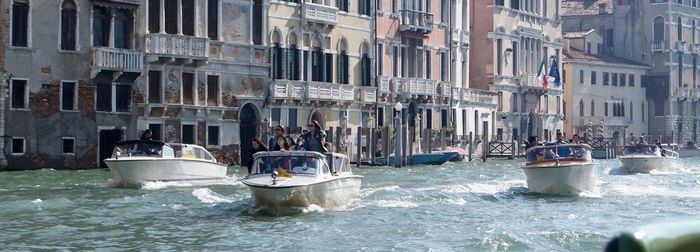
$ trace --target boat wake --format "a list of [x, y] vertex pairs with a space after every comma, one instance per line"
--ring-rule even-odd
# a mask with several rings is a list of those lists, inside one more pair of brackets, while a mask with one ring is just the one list
[[192, 195], [196, 197], [200, 202], [205, 203], [211, 204], [226, 203], [231, 203], [237, 200], [235, 199], [231, 199], [223, 196], [207, 188], [199, 188], [192, 191]]

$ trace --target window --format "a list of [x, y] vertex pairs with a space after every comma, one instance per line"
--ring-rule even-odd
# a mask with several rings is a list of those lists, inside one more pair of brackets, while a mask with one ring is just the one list
[[12, 137], [11, 146], [11, 150], [12, 150], [11, 154], [14, 155], [22, 155], [25, 153], [26, 145], [25, 139], [22, 137]]
[[348, 1], [350, 0], [337, 0], [336, 2], [337, 8], [341, 11], [347, 12], [348, 10]]
[[380, 126], [384, 126], [384, 108], [382, 107], [378, 107], [377, 110], [377, 125]]
[[338, 78], [337, 82], [343, 84], [349, 84], [349, 58], [347, 52], [343, 49], [338, 56], [337, 54], [338, 59], [337, 60], [338, 67], [337, 74], [337, 78]]
[[502, 75], [502, 59], [503, 61], [502, 54], [502, 39], [497, 39], [496, 42], [496, 75]]
[[28, 108], [27, 80], [21, 80], [13, 79], [10, 89], [11, 97], [11, 108]]
[[399, 75], [399, 55], [400, 51], [398, 46], [393, 46], [392, 49], [392, 76], [394, 77], [398, 77]]
[[441, 0], [441, 22], [446, 24], [447, 23], [449, 22], [449, 18], [450, 2], [446, 0]]
[[207, 145], [219, 145], [219, 131], [220, 127], [218, 126], [208, 126], [207, 135]]
[[618, 74], [616, 73], [612, 73], [612, 85], [614, 86], [618, 86]]
[[605, 102], [604, 105], [604, 116], [608, 117], [606, 116], [608, 116], [608, 102]]
[[509, 6], [513, 9], [518, 10], [520, 9], [520, 5], [519, 0], [511, 0], [510, 2], [511, 6]]
[[[606, 41], [605, 43], [608, 50], [607, 52], [612, 52], [613, 44], [613, 39], [614, 33], [613, 29], [607, 29], [606, 31], [607, 35], [606, 37]], [[600, 54], [601, 54], [601, 52], [597, 52]]]
[[681, 17], [679, 16], [677, 19], [676, 28], [677, 26], [677, 41], [683, 41], [682, 32], [682, 26], [683, 26]]
[[591, 42], [587, 42], [586, 51], [586, 53], [591, 54]]
[[449, 65], [447, 55], [447, 53], [443, 51], [443, 52], [440, 53], [441, 63], [441, 80], [443, 81], [447, 81], [448, 79], [448, 71]]
[[218, 19], [219, 21], [218, 13], [219, 9], [218, 4], [219, 0], [208, 0], [208, 6], [207, 10], [208, 14], [207, 26], [208, 32], [208, 37], [212, 40], [218, 40]]
[[361, 62], [362, 86], [371, 86], [371, 59], [368, 54], [363, 54], [361, 58]]
[[281, 125], [281, 109], [279, 108], [271, 108], [271, 125]]
[[579, 116], [582, 117], [584, 116], [584, 104], [583, 100], [580, 100], [579, 105]]
[[183, 104], [195, 105], [194, 104], [195, 91], [194, 80], [194, 75], [191, 73], [182, 73], [182, 99]]
[[219, 88], [219, 76], [208, 75], [207, 78], [207, 105], [210, 106], [219, 106], [218, 98]]
[[274, 43], [274, 45], [271, 51], [272, 67], [271, 71], [273, 79], [284, 79], [284, 72], [283, 70], [285, 53], [285, 49], [282, 48], [279, 43]]
[[182, 131], [181, 135], [182, 143], [189, 144], [195, 144], [195, 137], [196, 139], [195, 130], [195, 125], [182, 124]]
[[148, 74], [148, 102], [151, 103], [162, 103], [161, 96], [162, 91], [161, 88], [161, 72], [159, 71], [149, 71]]
[[495, 0], [495, 5], [500, 6], [504, 6], [505, 4], [504, 5], [505, 0]]
[[[377, 46], [377, 53], [376, 51], [377, 59], [377, 70], [376, 68], [377, 74], [379, 76], [383, 75], [383, 67], [384, 63], [383, 60], [384, 50], [384, 46], [382, 43], [378, 43]], [[377, 4], [380, 5], [382, 4]]]
[[264, 27], [263, 26], [265, 15], [263, 15], [264, 12], [262, 0], [253, 0], [253, 39], [253, 44], [258, 45], [262, 45], [262, 35]]
[[426, 123], [426, 128], [431, 129], [432, 129], [432, 109], [428, 109], [424, 111], [426, 112], [426, 116], [425, 118], [426, 120], [425, 125]]
[[75, 138], [71, 137], [63, 137], [62, 140], [62, 153], [65, 154], [75, 154]]
[[664, 26], [665, 26], [663, 18], [659, 16], [654, 19], [654, 23], [653, 26], [654, 28], [653, 41], [657, 42], [665, 40], [664, 39]]
[[292, 44], [288, 50], [288, 55], [287, 53], [289, 67], [288, 65], [288, 78], [291, 80], [300, 80], [300, 50], [297, 48], [296, 44]]
[[631, 100], [630, 102], [630, 106], [629, 111], [630, 117], [630, 121], [633, 121], [634, 120], [633, 113], [633, 104]]
[[[463, 136], [467, 136], [468, 135], [467, 124], [467, 111], [468, 110], [464, 109], [462, 111], [462, 134]], [[466, 139], [465, 137], [464, 139]]]
[[591, 100], [591, 108], [590, 115], [591, 117], [595, 116], [595, 105], [594, 100]]
[[128, 49], [132, 48], [131, 42], [132, 36], [132, 30], [133, 26], [132, 22], [133, 18], [132, 13], [125, 10], [116, 10], [114, 20], [114, 47]]
[[295, 108], [290, 108], [288, 111], [288, 121], [287, 123], [290, 129], [294, 129], [295, 131], [298, 127], [297, 122], [298, 121], [297, 116], [298, 110]]
[[498, 112], [503, 111], [503, 92], [499, 91], [497, 94], [497, 110], [500, 111]]
[[626, 86], [627, 77], [625, 73], [620, 73], [619, 78], [619, 83], [621, 87]]
[[27, 0], [14, 0], [12, 8], [12, 38], [11, 45], [21, 47], [28, 47], [29, 12], [29, 5]]
[[61, 93], [61, 110], [77, 110], [76, 105], [76, 99], [77, 87], [75, 82], [62, 82]]
[[116, 95], [115, 99], [116, 101], [116, 112], [130, 112], [131, 110], [131, 99], [132, 95], [131, 90], [131, 85], [129, 84], [118, 84], [115, 87], [116, 91]]
[[611, 84], [609, 82], [609, 74], [608, 72], [604, 72], [603, 75], [603, 85], [607, 85]]
[[178, 34], [178, 19], [179, 17], [177, 4], [179, 0], [164, 0], [165, 28], [165, 33], [170, 34]]
[[447, 128], [448, 126], [448, 110], [446, 109], [442, 109], [441, 112], [441, 128]]
[[[148, 0], [148, 25], [149, 33], [156, 33], [160, 32], [160, 12], [161, 8], [160, 3], [161, 0]], [[218, 0], [213, 0], [216, 1]]]
[[544, 113], [547, 114], [549, 113], [549, 99], [548, 95], [544, 95]]
[[61, 14], [61, 31], [60, 35], [61, 39], [61, 43], [60, 46], [61, 50], [76, 50], [77, 24], [77, 12], [75, 4], [72, 0], [64, 0], [62, 5]]
[[152, 139], [156, 141], [162, 141], [162, 124], [149, 124], [148, 128], [151, 129], [152, 133]]
[[188, 36], [195, 36], [195, 11], [194, 0], [181, 0], [181, 8], [180, 10], [182, 14], [181, 27], [182, 25], [182, 34]]
[[629, 87], [634, 87], [635, 85], [635, 76], [633, 74], [629, 74], [629, 83], [628, 81]]
[[591, 71], [591, 77], [590, 75], [591, 81], [591, 85], [596, 85], [597, 83], [597, 75], [595, 71]]
[[517, 92], [513, 92], [511, 95], [512, 99], [511, 106], [511, 111], [514, 112], [518, 112], [518, 94]]
[[96, 89], [96, 97], [95, 95], [96, 103], [96, 111], [108, 112], [112, 112], [112, 87], [111, 83], [95, 83]]
[[[512, 60], [512, 76], [517, 76], [519, 75], [518, 70], [519, 72], [518, 65], [518, 55], [519, 51], [518, 50], [518, 42], [512, 42], [512, 56], [511, 54]], [[466, 71], [463, 72], [466, 73]]]
[[94, 8], [93, 19], [93, 46], [99, 46], [104, 47], [109, 46], [109, 41], [110, 25], [111, 15], [106, 8], [97, 6]]
[[359, 1], [358, 8], [358, 14], [363, 15], [370, 16], [371, 14], [371, 0], [357, 0]]
[[580, 84], [584, 84], [584, 71], [582, 70], [580, 70], [579, 76], [579, 80]]
[[432, 75], [432, 63], [431, 57], [432, 59], [432, 54], [431, 50], [425, 50], [425, 55], [426, 79], [430, 79]]
[[391, 5], [391, 9], [392, 13], [397, 13], [397, 2], [400, 0], [392, 0]]

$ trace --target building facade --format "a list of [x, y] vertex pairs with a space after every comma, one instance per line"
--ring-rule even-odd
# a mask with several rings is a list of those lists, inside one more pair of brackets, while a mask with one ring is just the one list
[[550, 84], [548, 88], [543, 87], [542, 81], [537, 78], [539, 69], [544, 61], [545, 73], [549, 72], [552, 62], [557, 62], [557, 68], [561, 70], [561, 52], [562, 45], [561, 32], [560, 1], [501, 0], [483, 1], [474, 5], [471, 19], [472, 27], [471, 31], [472, 37], [471, 46], [480, 50], [470, 50], [472, 64], [470, 64], [470, 87], [498, 92], [498, 106], [490, 118], [492, 129], [497, 138], [508, 141], [533, 136], [550, 140], [554, 132], [563, 129], [563, 117], [562, 104], [563, 86]]
[[[376, 88], [374, 82], [373, 57], [373, 1], [320, 0], [282, 1], [272, 0], [270, 3], [267, 21], [267, 41], [271, 54], [271, 75], [274, 83], [270, 86], [269, 108], [266, 112], [273, 126], [282, 125], [289, 128], [290, 134], [300, 134], [304, 132], [308, 123], [313, 120], [318, 121], [324, 129], [329, 129], [337, 135], [334, 147], [338, 150], [343, 147], [350, 155], [355, 150], [356, 138], [354, 132], [358, 126], [369, 127], [373, 124], [373, 116], [376, 100]], [[339, 132], [338, 128], [350, 128]]]
[[[210, 0], [206, 1], [184, 0], [78, 0], [44, 1], [15, 0], [2, 2], [0, 6], [10, 17], [2, 26], [9, 27], [9, 38], [3, 44], [5, 71], [10, 86], [5, 131], [9, 169], [23, 169], [41, 167], [68, 168], [98, 167], [103, 159], [110, 156], [113, 144], [121, 140], [137, 138], [144, 129], [151, 128], [157, 141], [195, 143], [208, 147], [221, 162], [240, 163], [241, 137], [257, 133], [269, 77], [269, 63], [264, 45], [255, 39], [255, 27], [262, 27], [262, 15], [256, 22], [252, 17], [258, 2]], [[240, 128], [253, 130], [239, 133]]]
[[641, 84], [641, 80], [648, 70], [648, 66], [627, 59], [605, 54], [601, 49], [605, 39], [595, 30], [564, 33], [563, 67], [564, 79], [566, 86], [564, 100], [568, 101], [565, 105], [565, 131], [583, 137], [585, 132], [590, 128], [594, 136], [613, 137], [621, 144], [623, 139], [631, 134], [635, 136], [648, 135], [649, 118], [648, 113], [648, 103], [646, 97], [646, 90]]

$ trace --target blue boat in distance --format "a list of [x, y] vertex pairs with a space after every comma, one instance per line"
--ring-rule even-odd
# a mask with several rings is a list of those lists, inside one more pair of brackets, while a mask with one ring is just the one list
[[[408, 164], [415, 165], [441, 165], [454, 158], [458, 155], [458, 151], [436, 151], [429, 153], [420, 153], [414, 154], [411, 160], [409, 160]], [[380, 165], [393, 166], [395, 163], [395, 156], [391, 155], [388, 159], [388, 163], [386, 162], [384, 157], [375, 157], [375, 165]]]

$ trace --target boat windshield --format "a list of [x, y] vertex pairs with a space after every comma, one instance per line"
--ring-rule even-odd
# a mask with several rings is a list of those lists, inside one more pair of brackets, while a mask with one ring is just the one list
[[591, 160], [591, 153], [589, 147], [585, 145], [554, 145], [550, 146], [535, 147], [527, 152], [528, 162], [546, 161], [553, 160]]
[[215, 160], [211, 154], [203, 148], [201, 146], [184, 144], [169, 144], [173, 149], [175, 153], [175, 157], [178, 158], [201, 159], [213, 161]]
[[172, 149], [160, 142], [142, 141], [127, 141], [118, 143], [113, 150], [112, 158], [139, 156], [171, 157], [174, 155]]
[[315, 175], [320, 172], [325, 173], [329, 173], [329, 169], [326, 163], [321, 160], [317, 157], [311, 156], [281, 156], [262, 156], [255, 159], [252, 172], [254, 174], [269, 174], [276, 170], [281, 169], [292, 174], [302, 174]]
[[626, 155], [639, 154], [645, 154], [650, 155], [648, 154], [654, 155], [659, 154], [659, 152], [657, 146], [653, 145], [631, 145], [629, 146], [625, 146], [624, 152]]

